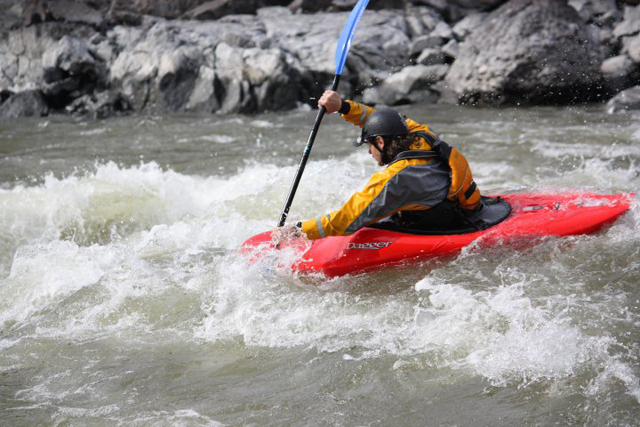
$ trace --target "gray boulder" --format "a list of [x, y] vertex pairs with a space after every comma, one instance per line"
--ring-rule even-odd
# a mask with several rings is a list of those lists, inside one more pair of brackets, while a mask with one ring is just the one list
[[491, 11], [506, 2], [508, 0], [415, 0], [416, 3], [429, 6], [433, 8], [443, 16], [450, 22], [457, 22], [466, 16], [474, 13]]
[[460, 21], [456, 23], [452, 30], [454, 35], [458, 40], [462, 41], [477, 28], [480, 26], [488, 14], [486, 13], [475, 13], [468, 15]]
[[44, 53], [42, 60], [44, 75], [43, 93], [47, 99], [50, 106], [55, 109], [61, 109], [77, 98], [87, 94], [102, 90], [106, 87], [106, 73], [105, 64], [96, 57], [87, 41], [76, 37], [64, 36], [59, 40], [55, 46]]
[[627, 37], [623, 37], [623, 47], [622, 52], [627, 54], [631, 59], [637, 63], [640, 63], [640, 34], [636, 35]]
[[[192, 9], [186, 12], [182, 17], [186, 19], [211, 20], [215, 20], [227, 15], [234, 14], [248, 14], [255, 13], [258, 3], [256, 0], [216, 0], [212, 1], [207, 1]], [[165, 13], [163, 16], [168, 17]], [[178, 4], [180, 2], [172, 2]]]
[[418, 55], [426, 49], [430, 49], [439, 48], [443, 45], [443, 40], [441, 37], [429, 35], [425, 35], [419, 37], [412, 42], [409, 49], [409, 54], [412, 56]]
[[457, 57], [459, 53], [459, 44], [458, 42], [454, 40], [450, 40], [449, 42], [442, 47], [442, 52], [448, 57], [453, 59], [457, 58]]
[[139, 0], [133, 1], [111, 0], [105, 0], [111, 3], [109, 12], [118, 14], [125, 12], [136, 14], [152, 15], [169, 19], [174, 19], [179, 17], [189, 11], [208, 1], [206, 0], [182, 0], [178, 1], [166, 0]]
[[23, 6], [22, 2], [13, 0], [0, 0], [0, 8], [3, 12], [3, 15], [0, 19], [0, 32], [13, 29], [18, 27], [22, 24], [23, 20]]
[[610, 114], [618, 112], [622, 112], [630, 110], [640, 110], [640, 86], [636, 86], [621, 92], [613, 98], [607, 103], [607, 110]]
[[433, 37], [438, 37], [444, 40], [448, 40], [453, 38], [454, 36], [453, 32], [450, 26], [445, 22], [441, 20], [436, 26], [430, 34]]
[[369, 103], [376, 104], [380, 103], [388, 105], [396, 105], [410, 103], [433, 103], [437, 101], [437, 93], [429, 89], [433, 84], [443, 79], [449, 69], [449, 65], [433, 65], [431, 66], [419, 65], [407, 67], [385, 79], [379, 87], [370, 89], [364, 93], [364, 102]]
[[426, 65], [431, 65], [444, 64], [446, 59], [445, 55], [441, 50], [435, 49], [425, 49], [418, 57], [416, 61], [417, 64]]
[[4, 41], [0, 43], [0, 89], [9, 89], [15, 92], [19, 92], [36, 87], [41, 87], [43, 83], [43, 77], [42, 56], [50, 49], [54, 47], [57, 41], [50, 33], [64, 30], [58, 23], [49, 23], [41, 25], [15, 29], [2, 36]]
[[103, 15], [98, 11], [87, 4], [70, 0], [50, 0], [46, 2], [48, 9], [48, 15], [54, 19], [52, 20], [67, 22], [86, 24], [98, 27], [103, 23]]
[[48, 115], [50, 109], [40, 91], [32, 90], [18, 93], [11, 96], [0, 105], [0, 118], [6, 119], [24, 117], [39, 117]]
[[622, 22], [615, 26], [613, 33], [615, 37], [629, 36], [634, 35], [640, 33], [640, 6], [625, 6], [624, 15]]
[[601, 68], [607, 86], [614, 92], [618, 92], [631, 86], [639, 78], [638, 69], [638, 65], [633, 62], [627, 55], [619, 55], [614, 57], [609, 58], [602, 63]]
[[445, 80], [445, 87], [452, 90], [460, 103], [479, 103], [496, 104], [524, 102], [529, 103], [567, 103], [592, 99], [596, 94], [593, 89], [603, 80], [599, 69], [602, 59], [599, 55], [596, 42], [592, 38], [574, 8], [556, 0], [512, 0], [491, 13], [475, 31], [461, 44], [459, 54]]
[[[110, 70], [110, 84], [113, 91], [121, 96], [136, 110], [148, 109], [154, 111], [187, 111], [196, 83], [201, 85], [207, 74], [203, 68], [214, 68], [212, 51], [199, 43], [198, 34], [187, 31], [163, 21], [159, 21], [147, 31], [134, 28], [116, 27], [108, 36], [118, 41], [123, 49], [115, 59]], [[204, 102], [201, 98], [198, 102]]]
[[59, 70], [72, 75], [80, 74], [90, 69], [94, 69], [96, 65], [96, 61], [90, 50], [90, 46], [85, 40], [64, 35], [53, 48], [46, 51], [43, 56], [42, 63], [45, 73], [49, 70]]
[[333, 0], [293, 0], [288, 6], [290, 10], [295, 11], [314, 12], [318, 12], [326, 9], [333, 4]]
[[83, 116], [89, 116], [95, 119], [104, 119], [130, 110], [130, 106], [121, 98], [107, 91], [84, 95], [76, 99], [65, 108], [66, 112], [74, 115]]
[[595, 23], [601, 26], [604, 25], [609, 26], [622, 18], [622, 14], [616, 4], [616, 0], [569, 0], [568, 2], [579, 14], [584, 21], [588, 23]]

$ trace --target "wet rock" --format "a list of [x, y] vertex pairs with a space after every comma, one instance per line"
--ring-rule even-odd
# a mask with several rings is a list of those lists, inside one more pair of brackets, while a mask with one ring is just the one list
[[592, 99], [599, 93], [594, 89], [600, 82], [602, 77], [599, 69], [602, 59], [599, 55], [597, 43], [592, 39], [584, 23], [573, 8], [554, 0], [512, 0], [487, 16], [479, 28], [470, 35], [461, 45], [459, 54], [446, 78], [446, 85], [455, 92], [459, 103], [482, 103], [495, 104], [524, 102], [529, 103], [568, 103]]
[[74, 37], [63, 36], [54, 47], [46, 51], [42, 59], [42, 64], [44, 72], [44, 81], [43, 92], [49, 103], [55, 109], [62, 109], [74, 99], [97, 90], [103, 90], [106, 84], [106, 73], [104, 64], [96, 59], [88, 44], [85, 40]]
[[383, 83], [378, 87], [369, 90], [366, 95], [365, 102], [377, 104], [396, 105], [417, 102], [429, 102], [434, 103], [437, 99], [437, 94], [430, 90], [430, 86], [443, 79], [448, 70], [449, 66], [445, 65], [435, 65], [431, 66], [419, 65], [407, 67], [385, 79]]
[[333, 4], [332, 0], [294, 0], [288, 6], [291, 11], [296, 12], [298, 11], [311, 12], [311, 13], [320, 11], [325, 10]]
[[162, 109], [166, 109], [170, 111], [180, 111], [185, 110], [186, 105], [194, 89], [202, 61], [201, 51], [195, 47], [185, 46], [181, 46], [171, 52], [165, 51], [160, 58], [160, 62], [158, 68], [158, 92], [156, 96], [161, 96], [161, 102], [155, 101], [159, 103]]
[[6, 90], [1, 90], [0, 93], [0, 105], [2, 104], [14, 94], [12, 91]]
[[30, 90], [15, 94], [9, 97], [0, 106], [0, 118], [6, 119], [24, 117], [39, 117], [48, 115], [49, 111], [49, 108], [41, 92], [37, 90]]
[[622, 112], [630, 110], [640, 110], [640, 86], [636, 86], [619, 93], [607, 103], [607, 110], [611, 115], [611, 113]]
[[0, 0], [0, 10], [2, 10], [4, 15], [0, 19], [0, 32], [7, 30], [11, 30], [19, 27], [23, 23], [24, 19], [24, 11], [22, 2], [17, 2], [14, 0]]
[[3, 40], [0, 44], [0, 89], [9, 89], [15, 92], [19, 92], [42, 86], [44, 73], [42, 65], [42, 56], [56, 45], [60, 33], [71, 33], [68, 26], [55, 23], [47, 23], [40, 25], [15, 29], [3, 35]]
[[603, 62], [601, 69], [607, 86], [615, 93], [632, 86], [635, 81], [640, 77], [638, 73], [638, 65], [633, 62], [627, 55], [620, 55], [615, 57], [609, 58]]
[[427, 30], [421, 18], [410, 13], [410, 15], [406, 17], [406, 22], [408, 30], [408, 34], [412, 39], [420, 36], [424, 35]]
[[450, 22], [456, 22], [468, 15], [473, 13], [491, 11], [506, 2], [508, 0], [418, 0], [417, 3], [429, 6], [433, 8], [446, 18]]
[[459, 43], [454, 40], [450, 40], [447, 44], [443, 46], [441, 50], [446, 56], [453, 59], [457, 58], [457, 57], [459, 53]]
[[600, 25], [610, 25], [622, 18], [622, 15], [616, 5], [616, 0], [569, 0], [568, 4], [574, 8], [585, 22], [590, 23], [596, 23]]
[[193, 87], [193, 89], [184, 108], [187, 111], [206, 113], [212, 113], [220, 110], [220, 102], [218, 97], [222, 92], [222, 88], [216, 74], [215, 70], [207, 64], [200, 65]]
[[111, 9], [111, 13], [120, 13], [125, 12], [136, 14], [152, 15], [169, 19], [174, 19], [180, 17], [188, 11], [194, 9], [208, 0], [182, 0], [178, 1], [164, 0], [138, 0], [134, 1], [118, 0], [106, 0], [112, 2]]
[[456, 23], [452, 30], [454, 35], [458, 40], [462, 41], [476, 29], [480, 26], [486, 17], [488, 13], [475, 13], [468, 15], [460, 21]]
[[408, 11], [411, 16], [415, 16], [419, 18], [424, 26], [429, 32], [434, 30], [440, 22], [442, 22], [444, 19], [440, 14], [433, 9], [429, 7], [420, 7], [416, 8], [413, 8]]
[[84, 95], [76, 99], [65, 108], [68, 113], [81, 116], [89, 116], [95, 119], [104, 119], [126, 112], [131, 111], [130, 105], [120, 97], [107, 91]]
[[98, 11], [91, 7], [87, 4], [70, 0], [50, 0], [47, 2], [48, 14], [53, 20], [67, 22], [80, 23], [99, 27], [103, 22], [103, 15]]
[[640, 33], [640, 6], [625, 6], [624, 13], [624, 17], [621, 23], [615, 26], [613, 33], [615, 37], [629, 36], [634, 35]]
[[186, 12], [182, 17], [188, 19], [207, 20], [214, 20], [230, 14], [248, 14], [255, 13], [258, 2], [255, 0], [216, 0], [212, 1], [208, 1]]
[[631, 59], [637, 63], [640, 63], [640, 33], [639, 35], [628, 37], [623, 37], [623, 47], [622, 52], [627, 54]]
[[426, 49], [432, 49], [441, 47], [443, 44], [443, 39], [440, 37], [429, 35], [419, 37], [412, 42], [408, 52], [412, 56], [419, 54]]
[[193, 91], [199, 81], [202, 66], [214, 69], [212, 49], [204, 41], [204, 34], [184, 31], [180, 28], [163, 21], [155, 24], [147, 31], [129, 28], [116, 28], [108, 37], [117, 40], [124, 48], [115, 59], [111, 67], [110, 82], [112, 90], [120, 95], [136, 110], [148, 109], [159, 111], [183, 111], [187, 109]]
[[425, 49], [418, 57], [416, 61], [417, 64], [427, 65], [431, 65], [444, 64], [445, 62], [445, 54], [441, 51], [437, 49]]
[[84, 40], [73, 37], [65, 36], [51, 49], [47, 50], [43, 56], [42, 62], [45, 72], [58, 69], [66, 73], [73, 75], [80, 74], [96, 67], [96, 60], [90, 51], [89, 44]]
[[437, 37], [443, 40], [448, 40], [453, 38], [453, 32], [450, 26], [445, 22], [441, 20], [436, 26], [430, 34], [431, 37]]

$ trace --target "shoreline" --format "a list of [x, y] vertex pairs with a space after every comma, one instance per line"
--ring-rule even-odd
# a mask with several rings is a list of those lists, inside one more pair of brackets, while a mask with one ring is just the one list
[[[229, 14], [216, 18], [211, 1], [179, 15], [196, 19], [170, 19], [117, 9], [117, 1], [94, 1], [95, 8], [83, 2], [52, 0], [23, 2], [13, 6], [3, 21], [0, 53], [0, 119], [61, 113], [101, 118], [134, 112], [153, 113], [189, 112], [227, 114], [245, 114], [289, 110], [319, 95], [333, 78], [333, 49], [349, 9], [349, 2], [319, 2], [335, 12], [299, 13], [305, 5], [256, 7], [255, 14]], [[391, 106], [421, 103], [445, 103], [494, 106], [505, 105], [568, 105], [596, 102], [606, 104], [609, 113], [640, 108], [640, 6], [612, 1], [571, 0], [567, 3], [555, 0], [486, 0], [481, 9], [462, 9], [466, 1], [444, 2], [424, 1], [387, 2], [400, 7], [365, 11], [348, 58], [340, 90], [344, 96], [370, 104]], [[255, 5], [284, 2], [251, 2]], [[164, 2], [151, 3], [158, 9]]]

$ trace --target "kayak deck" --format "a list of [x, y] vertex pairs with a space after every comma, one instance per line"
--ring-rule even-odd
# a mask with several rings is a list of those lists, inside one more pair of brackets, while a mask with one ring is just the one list
[[[461, 234], [439, 235], [410, 234], [398, 231], [366, 227], [349, 236], [332, 236], [310, 242], [301, 239], [286, 243], [281, 247], [300, 252], [292, 267], [302, 273], [322, 273], [329, 277], [368, 272], [385, 267], [437, 257], [457, 254], [462, 249], [478, 239], [485, 245], [533, 242], [544, 236], [564, 236], [596, 233], [629, 210], [634, 194], [601, 195], [597, 194], [574, 193], [570, 194], [513, 194], [499, 196], [511, 205], [511, 212], [505, 220], [488, 229]], [[254, 236], [246, 241], [241, 248], [242, 253], [251, 251], [259, 257], [261, 252], [274, 250], [270, 231]]]

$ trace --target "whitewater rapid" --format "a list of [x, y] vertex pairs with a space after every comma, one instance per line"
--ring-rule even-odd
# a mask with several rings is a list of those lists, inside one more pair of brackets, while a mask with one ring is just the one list
[[[479, 384], [478, 403], [501, 391], [539, 405], [551, 398], [581, 400], [583, 409], [564, 408], [596, 425], [602, 409], [623, 424], [640, 411], [640, 373], [638, 366], [640, 255], [640, 208], [635, 200], [631, 212], [599, 235], [546, 239], [532, 247], [488, 249], [472, 245], [453, 260], [437, 260], [367, 275], [340, 278], [302, 277], [274, 266], [292, 253], [274, 254], [274, 259], [252, 264], [238, 249], [246, 238], [275, 226], [298, 161], [263, 155], [259, 148], [278, 144], [269, 133], [285, 127], [269, 118], [249, 121], [248, 128], [266, 133], [241, 143], [253, 154], [234, 160], [235, 167], [213, 173], [141, 159], [127, 163], [98, 160], [82, 168], [4, 183], [0, 192], [0, 376], [22, 379], [9, 389], [11, 398], [3, 403], [2, 418], [34, 406], [59, 422], [81, 423], [90, 419], [146, 425], [170, 419], [169, 424], [223, 425], [234, 422], [215, 401], [204, 397], [209, 406], [171, 405], [160, 384], [172, 384], [179, 395], [193, 382], [203, 397], [207, 395], [199, 367], [210, 364], [207, 353], [235, 360], [253, 359], [252, 366], [235, 374], [243, 381], [262, 382], [251, 370], [274, 369], [305, 377], [303, 366], [333, 365], [336, 378], [349, 373], [354, 365], [368, 373], [394, 371], [395, 382], [419, 372], [444, 388], [460, 383]], [[589, 132], [578, 125], [578, 141], [544, 125], [479, 117], [477, 123], [451, 124], [443, 136], [450, 141], [472, 137], [485, 145], [467, 147], [478, 185], [488, 194], [526, 190], [553, 191], [574, 188], [604, 192], [635, 192], [639, 189], [640, 127], [632, 122], [614, 127], [621, 136], [606, 148], [597, 135], [589, 142], [579, 136]], [[292, 208], [291, 223], [335, 209], [377, 169], [366, 152], [341, 148], [336, 151], [326, 149], [309, 163]], [[148, 391], [173, 409], [164, 411], [139, 398], [141, 383], [134, 375], [150, 367], [158, 371]], [[240, 143], [240, 136], [201, 136], [217, 148]], [[216, 395], [233, 400], [234, 388], [216, 383]], [[296, 399], [302, 406], [314, 400], [315, 392], [301, 390]], [[287, 387], [286, 376], [268, 379], [275, 391]], [[242, 414], [260, 420], [261, 409], [247, 406]], [[165, 354], [181, 354], [176, 366], [163, 364]], [[348, 384], [337, 386], [337, 394], [350, 395]], [[336, 139], [344, 145], [350, 137], [349, 128]], [[429, 391], [403, 390], [400, 398]], [[131, 382], [116, 379], [133, 375]]]

